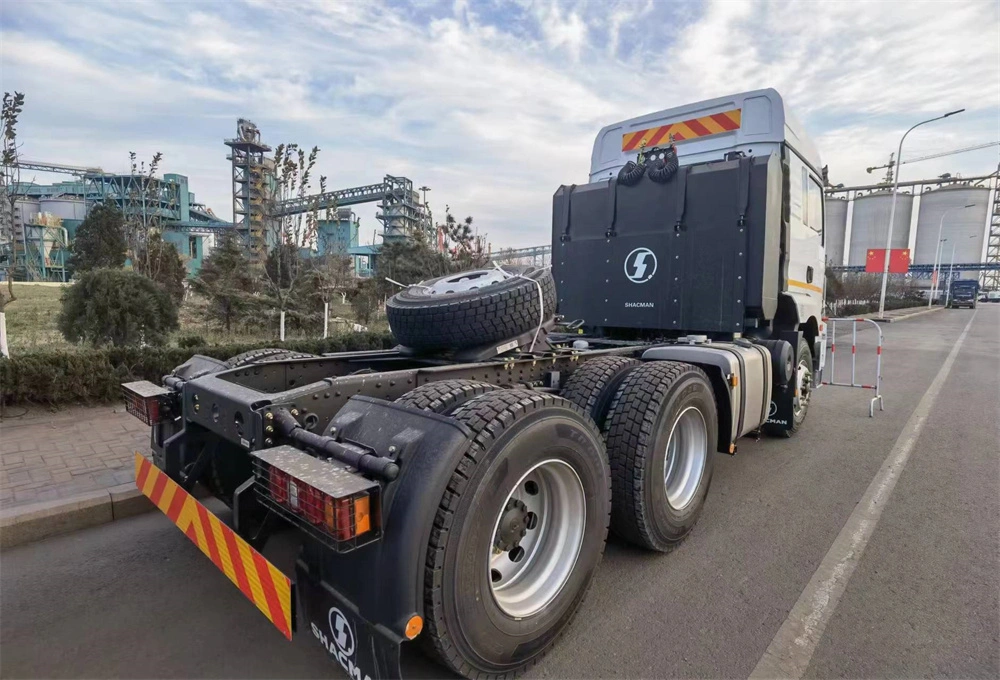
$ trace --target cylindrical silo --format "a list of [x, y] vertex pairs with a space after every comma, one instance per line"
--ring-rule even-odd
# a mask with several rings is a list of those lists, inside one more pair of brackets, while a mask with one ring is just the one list
[[842, 266], [844, 262], [844, 256], [848, 201], [840, 198], [827, 198], [825, 202], [825, 216], [824, 225], [826, 261], [829, 266]]
[[979, 262], [982, 258], [982, 251], [989, 205], [989, 189], [985, 187], [976, 187], [965, 185], [955, 185], [925, 192], [921, 196], [913, 261], [917, 264], [930, 265], [934, 263], [939, 231], [941, 239], [948, 239], [941, 246], [941, 259], [946, 266], [951, 261], [952, 245], [955, 246], [955, 263]]
[[[883, 191], [855, 198], [852, 220], [852, 229], [848, 262], [849, 266], [862, 266], [866, 264], [867, 253], [868, 249], [886, 249], [886, 235], [892, 204], [892, 191]], [[913, 196], [909, 194], [897, 193], [893, 230], [890, 245], [890, 249], [903, 249], [908, 248]]]
[[40, 212], [50, 214], [62, 220], [83, 220], [86, 215], [86, 201], [82, 198], [55, 197], [51, 198], [42, 198], [39, 202], [40, 206], [39, 208]]

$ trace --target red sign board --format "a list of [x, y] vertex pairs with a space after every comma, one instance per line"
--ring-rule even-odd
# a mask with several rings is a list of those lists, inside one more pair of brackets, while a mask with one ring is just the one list
[[[910, 265], [910, 249], [891, 249], [889, 252], [889, 273], [907, 273]], [[887, 252], [883, 249], [869, 249], [867, 252], [865, 272], [879, 273], [883, 272], [885, 264], [885, 254]]]

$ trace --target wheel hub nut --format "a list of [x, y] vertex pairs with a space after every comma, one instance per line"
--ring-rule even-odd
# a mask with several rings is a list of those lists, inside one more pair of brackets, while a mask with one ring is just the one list
[[495, 540], [495, 547], [504, 552], [509, 551], [517, 547], [519, 542], [526, 534], [528, 527], [528, 511], [526, 505], [521, 501], [513, 498], [509, 501], [499, 524], [499, 528]]

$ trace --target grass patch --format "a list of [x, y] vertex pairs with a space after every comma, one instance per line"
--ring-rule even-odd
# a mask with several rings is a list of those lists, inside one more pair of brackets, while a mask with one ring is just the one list
[[9, 344], [12, 350], [39, 348], [68, 348], [73, 346], [66, 342], [57, 328], [57, 319], [61, 309], [60, 297], [65, 286], [61, 284], [35, 284], [14, 282], [13, 289], [16, 300], [8, 305], [5, 311]]
[[[61, 294], [67, 284], [39, 284], [15, 282], [13, 288], [17, 299], [6, 308], [8, 340], [12, 352], [40, 349], [76, 350], [85, 349], [66, 341], [57, 328], [57, 319], [61, 309]], [[253, 326], [237, 328], [228, 334], [217, 325], [206, 322], [204, 310], [207, 302], [199, 296], [189, 293], [179, 311], [180, 328], [172, 337], [170, 346], [176, 346], [178, 339], [194, 336], [204, 339], [206, 345], [241, 345], [259, 342], [276, 342], [279, 335], [279, 325], [276, 312], [272, 317], [257, 319]], [[353, 324], [355, 318], [350, 304], [341, 304], [339, 300], [330, 304], [330, 335], [348, 332], [350, 327], [332, 321], [336, 316]], [[321, 326], [315, 331], [290, 330], [286, 335], [288, 341], [321, 338]], [[381, 319], [368, 325], [370, 330], [383, 333], [389, 330], [385, 320]]]

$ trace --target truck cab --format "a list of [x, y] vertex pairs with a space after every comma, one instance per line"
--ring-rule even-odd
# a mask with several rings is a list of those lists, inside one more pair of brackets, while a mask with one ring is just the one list
[[[823, 169], [818, 151], [775, 89], [762, 89], [666, 109], [608, 125], [599, 132], [594, 143], [588, 184], [559, 188], [554, 205], [553, 262], [560, 294], [560, 313], [617, 334], [628, 328], [643, 336], [679, 336], [699, 332], [720, 340], [733, 337], [776, 338], [787, 332], [800, 332], [810, 348], [816, 374], [822, 369], [825, 353], [822, 314], [825, 270]], [[676, 162], [676, 177], [658, 183], [651, 174], [625, 186], [636, 166]], [[640, 286], [620, 285], [623, 270], [628, 280]]]
[[955, 279], [950, 282], [948, 308], [964, 307], [976, 309], [979, 286], [978, 281], [967, 279]]

